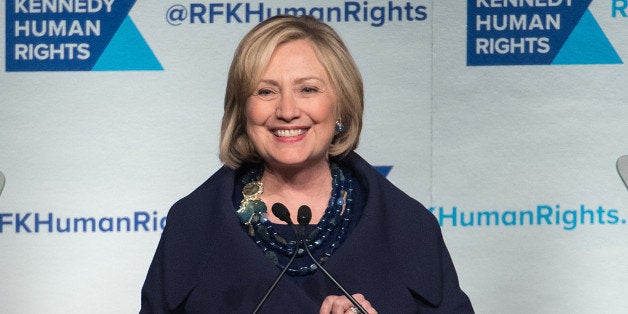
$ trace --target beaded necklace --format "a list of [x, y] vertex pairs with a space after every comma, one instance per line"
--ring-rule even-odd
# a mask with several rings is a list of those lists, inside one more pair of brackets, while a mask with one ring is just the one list
[[[267, 205], [259, 198], [263, 192], [263, 185], [261, 181], [263, 173], [263, 166], [254, 166], [249, 172], [245, 173], [242, 179], [243, 189], [243, 198], [236, 213], [244, 226], [257, 245], [261, 248], [267, 258], [273, 262], [278, 268], [283, 269], [298, 246], [295, 240], [288, 241], [276, 232], [274, 227], [267, 217]], [[345, 239], [352, 214], [351, 207], [353, 200], [352, 195], [357, 185], [354, 185], [350, 172], [339, 167], [334, 163], [330, 164], [332, 179], [332, 190], [327, 209], [316, 227], [307, 235], [306, 240], [309, 249], [313, 254], [318, 255], [318, 259], [321, 264], [328, 260], [333, 253]], [[306, 275], [314, 273], [318, 268], [313, 262], [309, 267], [305, 266], [296, 268], [288, 268], [287, 273], [291, 275]], [[300, 248], [296, 257], [301, 257], [306, 253], [304, 249]]]

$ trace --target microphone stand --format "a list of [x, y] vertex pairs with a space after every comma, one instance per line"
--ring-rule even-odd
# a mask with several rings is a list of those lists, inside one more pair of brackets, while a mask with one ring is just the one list
[[298, 252], [298, 247], [292, 255], [291, 258], [282, 271], [268, 290], [255, 309], [254, 308], [253, 314], [256, 314], [272, 292], [273, 291], [280, 280], [286, 272], [291, 264], [292, 264]]
[[304, 229], [309, 223], [311, 219], [311, 209], [306, 205], [302, 205], [298, 210], [298, 214], [297, 219], [299, 223], [300, 228], [295, 228], [295, 232], [297, 235], [298, 239], [302, 244], [310, 258], [315, 264], [325, 275], [352, 303], [360, 312], [358, 313], [368, 314], [368, 312], [339, 284], [334, 278], [313, 256], [310, 251], [306, 242]]
[[333, 277], [312, 255], [307, 245], [305, 237], [305, 226], [307, 226], [311, 220], [311, 209], [306, 205], [299, 206], [297, 218], [299, 224], [298, 227], [292, 223], [288, 209], [282, 203], [275, 203], [272, 207], [272, 211], [274, 215], [292, 227], [297, 237], [297, 246], [290, 260], [268, 290], [253, 312], [253, 314], [256, 314], [261, 307], [265, 302], [296, 257], [300, 246], [302, 245], [310, 258], [315, 264], [334, 285], [346, 296], [359, 311], [359, 313], [368, 314], [368, 313]]
[[[275, 288], [278, 283], [293, 262], [297, 255], [299, 250], [298, 243], [297, 241], [297, 246], [294, 251], [289, 261], [283, 269], [279, 276], [275, 280], [257, 306], [254, 310], [252, 314], [256, 314], [265, 302], [269, 296]], [[289, 215], [287, 208], [281, 203], [275, 203], [272, 207], [273, 214], [283, 221], [294, 227]]]

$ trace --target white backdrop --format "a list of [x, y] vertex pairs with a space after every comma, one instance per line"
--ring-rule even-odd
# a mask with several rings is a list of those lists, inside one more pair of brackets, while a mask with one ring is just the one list
[[[416, 11], [403, 11], [403, 17], [376, 27], [370, 22], [352, 20], [329, 23], [344, 37], [360, 68], [366, 84], [365, 127], [358, 152], [374, 165], [393, 166], [387, 178], [427, 206], [441, 219], [444, 236], [458, 270], [461, 283], [479, 313], [625, 313], [628, 306], [628, 192], [617, 173], [614, 162], [628, 151], [627, 71], [625, 64], [467, 66], [467, 13], [475, 1], [444, 0], [351, 2], [347, 1], [274, 1], [263, 2], [268, 8], [359, 5], [373, 15], [379, 6], [425, 7], [426, 19], [408, 20], [406, 15], [420, 17]], [[7, 68], [7, 58], [2, 58], [0, 77], [0, 170], [6, 175], [6, 185], [0, 196], [0, 313], [133, 313], [139, 310], [140, 289], [160, 234], [159, 224], [172, 203], [193, 190], [220, 166], [217, 156], [218, 136], [227, 70], [237, 42], [257, 22], [227, 23], [224, 16], [216, 16], [214, 23], [169, 24], [165, 16], [175, 4], [189, 9], [194, 4], [209, 6], [207, 2], [138, 0], [128, 14], [164, 70], [150, 71], [24, 71]], [[588, 9], [622, 60], [628, 60], [628, 19], [611, 9], [622, 1], [593, 0]], [[15, 46], [5, 24], [15, 7], [2, 6], [3, 57]], [[126, 220], [147, 220], [144, 225], [125, 225]], [[95, 219], [94, 232], [87, 221]]]

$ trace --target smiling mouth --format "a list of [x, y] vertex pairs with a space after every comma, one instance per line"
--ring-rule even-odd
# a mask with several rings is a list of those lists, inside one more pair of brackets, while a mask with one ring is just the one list
[[293, 137], [298, 136], [307, 132], [308, 129], [277, 129], [272, 131], [273, 134], [278, 137]]

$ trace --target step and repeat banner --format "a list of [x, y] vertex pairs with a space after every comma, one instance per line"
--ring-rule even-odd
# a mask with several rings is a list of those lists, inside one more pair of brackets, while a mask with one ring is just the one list
[[206, 180], [219, 166], [218, 139], [228, 67], [237, 43], [246, 32], [262, 20], [278, 14], [311, 14], [329, 23], [343, 36], [362, 72], [366, 91], [365, 127], [358, 152], [407, 193], [424, 203], [440, 222], [464, 290], [469, 294], [478, 313], [626, 313], [628, 298], [628, 189], [621, 177], [621, 157], [628, 152], [628, 0], [458, 0], [322, 1], [68, 0], [8, 0], [0, 7], [2, 31], [0, 78], [0, 313], [135, 313], [139, 310], [140, 290], [171, 205]]

